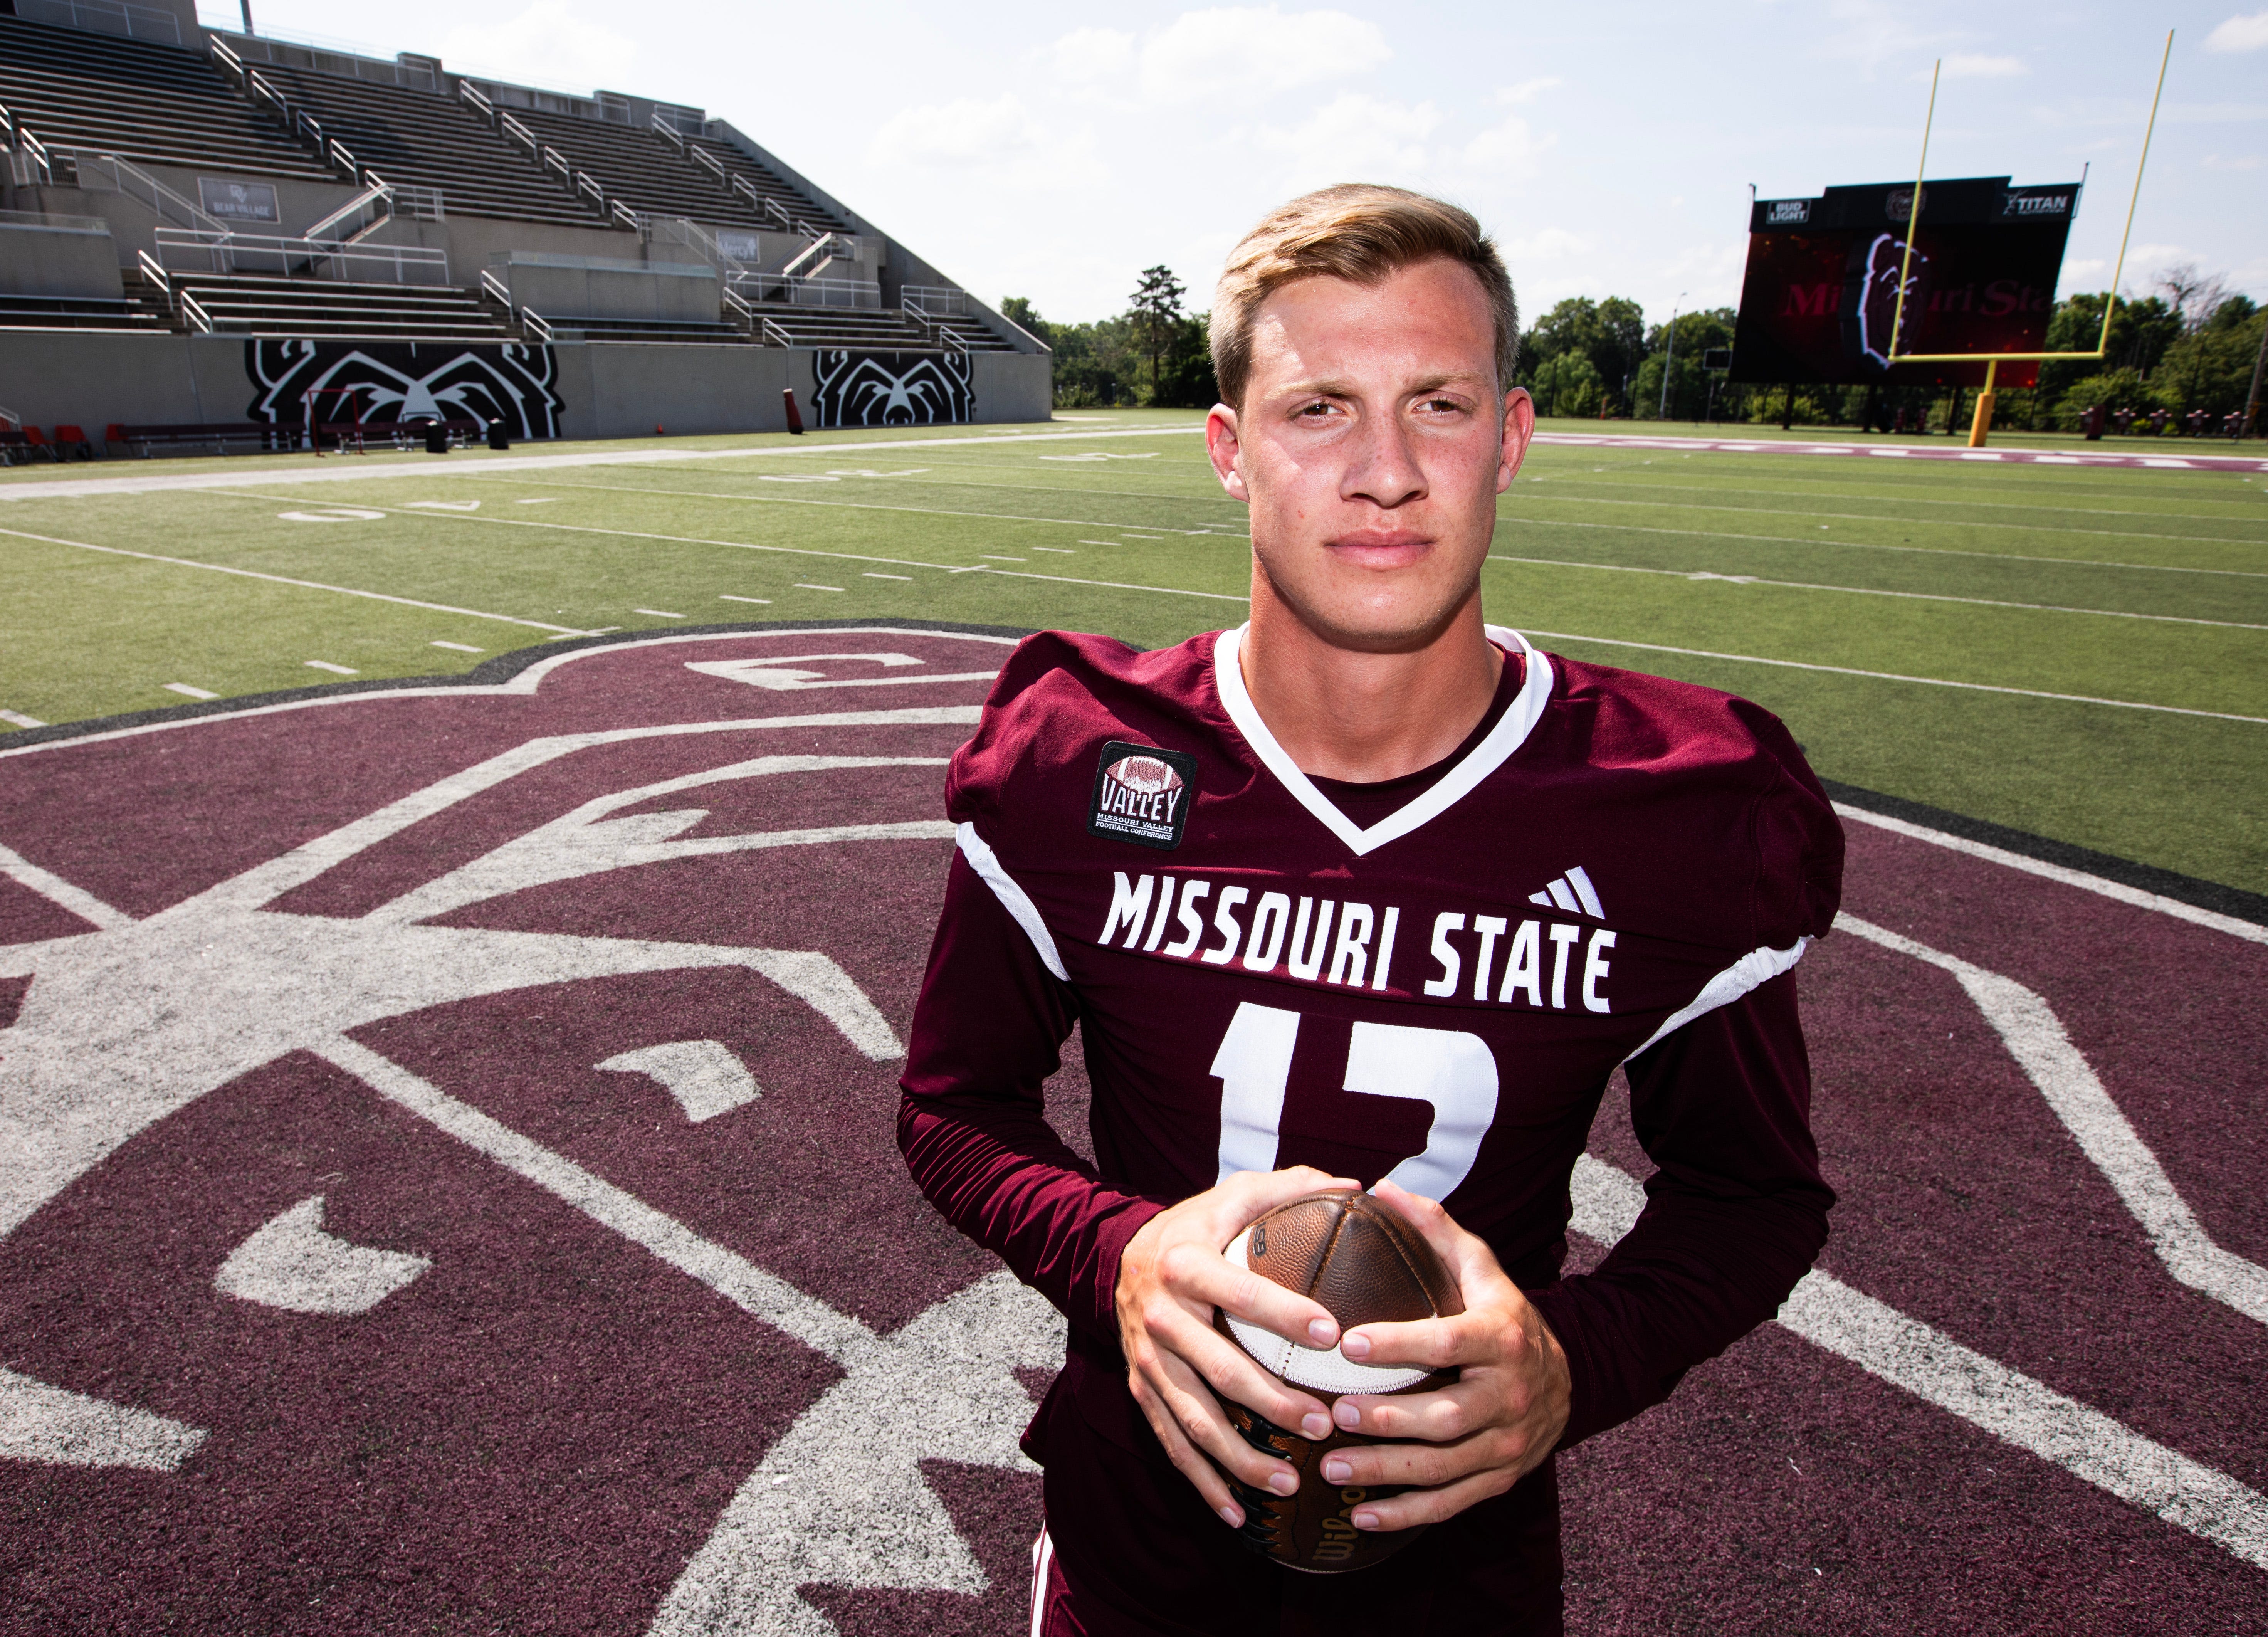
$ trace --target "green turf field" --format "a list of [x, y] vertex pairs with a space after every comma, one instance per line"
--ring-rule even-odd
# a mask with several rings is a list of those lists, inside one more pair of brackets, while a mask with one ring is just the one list
[[[897, 616], [1102, 630], [1149, 647], [1241, 619], [1247, 573], [1243, 511], [1213, 483], [1191, 413], [1100, 411], [1037, 428], [915, 431], [702, 439], [325, 460], [298, 456], [22, 468], [1, 476], [0, 518], [0, 712], [57, 723], [182, 703], [185, 689], [225, 697], [326, 682], [460, 672], [497, 653], [569, 633], [751, 620]], [[1743, 693], [1783, 715], [1825, 776], [2259, 893], [2268, 875], [2268, 482], [2235, 475], [1538, 446], [1505, 500], [1486, 590], [1490, 614], [1573, 656], [1670, 674]], [[226, 486], [31, 498], [55, 482], [220, 478]], [[608, 462], [513, 471], [505, 460], [600, 453]], [[349, 482], [283, 485], [276, 474], [354, 472]]]

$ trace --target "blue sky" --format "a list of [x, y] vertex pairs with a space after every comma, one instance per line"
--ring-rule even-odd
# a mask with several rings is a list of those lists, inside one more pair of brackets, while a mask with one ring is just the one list
[[[2099, 288], [2110, 277], [2164, 33], [2177, 35], [2124, 284], [2140, 294], [2164, 265], [2188, 261], [2268, 301], [2268, 10], [2240, 5], [1727, 0], [1700, 7], [1623, 3], [1190, 7], [1061, 4], [747, 5], [705, 0], [402, 0], [344, 13], [326, 0], [253, 0], [256, 24], [282, 34], [352, 33], [366, 48], [438, 53], [451, 65], [585, 92], [600, 85], [703, 106], [731, 121], [982, 296], [1028, 295], [1049, 317], [1084, 321], [1122, 309], [1143, 266], [1170, 263], [1204, 306], [1225, 251], [1264, 209], [1302, 188], [1349, 179], [1388, 181], [1440, 192], [1475, 209], [1505, 247], [1526, 311], [1537, 314], [1565, 295], [1632, 296], [1658, 321], [1676, 306], [1731, 305], [1737, 297], [1750, 182], [1767, 198], [1912, 173], [1934, 58], [1946, 61], [1929, 173], [2062, 182], [2093, 166], [2065, 268], [2065, 289]], [[200, 0], [210, 22], [234, 17], [227, 0]]]

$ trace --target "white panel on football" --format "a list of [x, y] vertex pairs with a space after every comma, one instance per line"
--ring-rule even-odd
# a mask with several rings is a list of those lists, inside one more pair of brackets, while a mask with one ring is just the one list
[[1208, 1072], [1223, 1081], [1218, 1180], [1223, 1180], [1239, 1171], [1267, 1172], [1275, 1169], [1278, 1132], [1292, 1055], [1300, 1020], [1299, 1013], [1241, 1002]]
[[428, 1271], [431, 1262], [423, 1257], [358, 1246], [325, 1231], [321, 1226], [324, 1196], [317, 1194], [278, 1215], [239, 1244], [220, 1268], [214, 1283], [224, 1294], [295, 1312], [349, 1316], [365, 1312]]
[[1355, 1093], [1425, 1101], [1435, 1111], [1425, 1151], [1396, 1166], [1388, 1178], [1413, 1193], [1436, 1200], [1443, 1199], [1469, 1176], [1496, 1111], [1498, 1095], [1498, 1066], [1486, 1042], [1469, 1032], [1355, 1022], [1352, 1028], [1344, 1088]]
[[161, 1471], [173, 1471], [208, 1436], [203, 1430], [158, 1415], [115, 1405], [45, 1383], [6, 1369], [0, 1369], [0, 1459], [87, 1467], [127, 1467]]
[[[1319, 1350], [1301, 1346], [1263, 1328], [1231, 1315], [1223, 1314], [1233, 1338], [1265, 1369], [1296, 1385], [1331, 1393], [1383, 1394], [1403, 1390], [1422, 1382], [1429, 1372], [1421, 1368], [1370, 1366], [1350, 1360], [1336, 1348]], [[1250, 1231], [1248, 1228], [1223, 1252], [1232, 1263], [1248, 1266], [1248, 1250]]]
[[711, 1038], [666, 1043], [615, 1055], [594, 1066], [600, 1071], [646, 1074], [661, 1085], [676, 1099], [691, 1122], [698, 1124], [758, 1099], [762, 1095], [754, 1077], [730, 1047]]

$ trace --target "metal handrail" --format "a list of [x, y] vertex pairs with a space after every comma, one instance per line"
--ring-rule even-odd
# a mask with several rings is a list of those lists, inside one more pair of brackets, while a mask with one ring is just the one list
[[136, 248], [137, 266], [144, 277], [153, 283], [170, 298], [173, 293], [170, 277], [166, 269], [144, 249]]
[[554, 340], [554, 332], [551, 325], [532, 308], [523, 306], [519, 309], [519, 316], [524, 333], [530, 335], [541, 343], [551, 343]]
[[446, 196], [443, 189], [411, 185], [393, 185], [396, 213], [405, 212], [414, 219], [441, 221], [446, 219]]
[[644, 235], [646, 219], [617, 199], [611, 203], [610, 220], [630, 231]]
[[499, 112], [497, 115], [497, 128], [509, 142], [518, 142], [526, 144], [531, 158], [537, 157], [541, 145], [532, 132], [511, 114]]
[[482, 269], [480, 275], [480, 289], [482, 294], [496, 300], [505, 308], [508, 313], [514, 310], [511, 290], [491, 269]]
[[767, 315], [760, 320], [763, 344], [788, 347], [793, 347], [796, 343], [791, 336]]
[[722, 308], [738, 319], [743, 327], [753, 331], [756, 329], [759, 321], [758, 315], [752, 306], [729, 287], [720, 292]]
[[416, 246], [373, 246], [292, 237], [206, 232], [161, 227], [153, 233], [159, 262], [172, 270], [200, 270], [224, 277], [247, 271], [290, 277], [364, 277], [403, 285], [416, 284], [446, 286], [450, 282], [446, 250]]
[[18, 127], [16, 133], [18, 148], [31, 159], [45, 185], [54, 185], [54, 168], [52, 158], [48, 151], [32, 132]]
[[573, 173], [572, 181], [574, 190], [578, 197], [588, 197], [601, 213], [608, 211], [608, 200], [603, 188], [586, 173], [578, 170]]
[[675, 145], [681, 155], [687, 151], [686, 140], [681, 133], [663, 122], [658, 111], [654, 111], [650, 114], [651, 129], [661, 135]]
[[217, 35], [209, 36], [209, 48], [210, 55], [218, 59], [223, 69], [235, 72], [240, 78], [247, 68], [239, 56], [225, 41]]
[[214, 333], [215, 326], [211, 317], [188, 291], [184, 290], [174, 293], [177, 306], [183, 318], [199, 332], [209, 335]]
[[83, 188], [91, 168], [98, 176], [107, 167], [111, 188], [138, 199], [161, 218], [175, 218], [182, 226], [225, 236], [231, 230], [197, 204], [114, 152], [76, 151], [71, 157]]
[[301, 236], [312, 241], [338, 242], [347, 236], [331, 232], [351, 218], [362, 217], [374, 205], [383, 203], [386, 210], [375, 213], [371, 221], [358, 225], [355, 230], [357, 234], [391, 217], [394, 206], [393, 189], [379, 182], [357, 195], [328, 216], [307, 227]]
[[291, 107], [288, 100], [255, 70], [246, 68], [243, 71], [243, 86], [247, 95], [255, 102], [263, 95], [271, 103], [288, 127], [291, 120]]
[[684, 150], [694, 162], [709, 172], [720, 185], [729, 186], [726, 171], [713, 154], [702, 148], [691, 147]]
[[16, 128], [13, 114], [4, 105], [0, 105], [0, 136], [4, 136], [6, 145], [14, 146]]
[[913, 285], [902, 286], [902, 302], [909, 307], [917, 306], [925, 312], [966, 316], [968, 313], [968, 298], [965, 291], [954, 287]]
[[572, 189], [572, 168], [562, 152], [555, 146], [546, 145], [540, 151], [539, 164], [548, 172], [555, 172], [564, 185]]
[[460, 100], [471, 105], [476, 113], [482, 116], [493, 126], [498, 122], [498, 113], [492, 101], [468, 81], [461, 80], [458, 83]]
[[359, 163], [353, 152], [334, 136], [328, 143], [327, 157], [332, 163], [341, 166], [351, 176], [359, 176], [361, 170]]
[[23, 423], [20, 417], [11, 410], [0, 406], [0, 424], [4, 424], [9, 430], [14, 431], [21, 431]]

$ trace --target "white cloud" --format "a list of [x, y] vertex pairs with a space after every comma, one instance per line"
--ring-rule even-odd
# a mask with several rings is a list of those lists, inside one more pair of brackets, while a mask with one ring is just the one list
[[1348, 181], [1409, 182], [1418, 180], [1430, 160], [1426, 140], [1442, 124], [1443, 115], [1431, 102], [1405, 105], [1358, 92], [1344, 92], [1295, 127], [1264, 127], [1255, 133], [1255, 142], [1289, 159], [1282, 184], [1291, 189], [1302, 189]]
[[1146, 96], [1174, 100], [1227, 96], [1247, 100], [1352, 75], [1382, 65], [1394, 55], [1381, 32], [1373, 24], [1334, 10], [1286, 13], [1272, 4], [1264, 8], [1236, 7], [1184, 12], [1142, 46], [1139, 80]]
[[1559, 260], [1588, 253], [1593, 248], [1590, 241], [1569, 231], [1556, 227], [1547, 227], [1531, 235], [1506, 240], [1502, 251], [1515, 273], [1523, 264]]
[[2261, 155], [2251, 155], [2227, 158], [2215, 154], [2207, 156], [2203, 161], [2204, 167], [2211, 169], [2231, 171], [2250, 171], [2260, 168], [2264, 162]]
[[2213, 29], [2205, 42], [2208, 50], [2219, 53], [2241, 53], [2268, 48], [2268, 10], [2253, 14], [2231, 16]]
[[878, 162], [958, 165], [1011, 159], [1042, 149], [1047, 140], [1046, 132], [1013, 92], [987, 100], [968, 99], [904, 108], [876, 129], [870, 144], [870, 153]]
[[868, 159], [877, 166], [945, 170], [980, 175], [984, 186], [1012, 190], [1056, 188], [1100, 181], [1104, 173], [1094, 154], [1092, 136], [1085, 130], [1066, 131], [1042, 124], [1012, 92], [990, 100], [963, 99], [903, 108], [875, 130], [868, 144]]
[[1499, 105], [1514, 106], [1532, 101], [1543, 92], [1560, 85], [1563, 82], [1558, 77], [1541, 77], [1526, 80], [1512, 86], [1502, 88], [1494, 92], [1491, 100]]
[[1556, 136], [1548, 134], [1539, 136], [1532, 131], [1527, 121], [1514, 115], [1476, 134], [1464, 146], [1461, 156], [1463, 166], [1472, 172], [1484, 173], [1487, 181], [1523, 180], [1535, 175], [1542, 155], [1556, 144]]
[[2028, 66], [2021, 58], [1976, 54], [1954, 54], [1943, 59], [1944, 76], [1949, 78], [2002, 78], [2021, 77], [2030, 72]]
[[1061, 81], [1075, 85], [1130, 84], [1136, 63], [1136, 41], [1134, 35], [1113, 30], [1090, 27], [1079, 29], [1056, 41], [1039, 54], [1050, 71]]
[[577, 85], [621, 85], [634, 74], [639, 48], [637, 40], [576, 14], [571, 0], [534, 0], [524, 11], [503, 22], [460, 25], [450, 29], [439, 41], [441, 56], [450, 67], [484, 70], [515, 81], [546, 80]]

